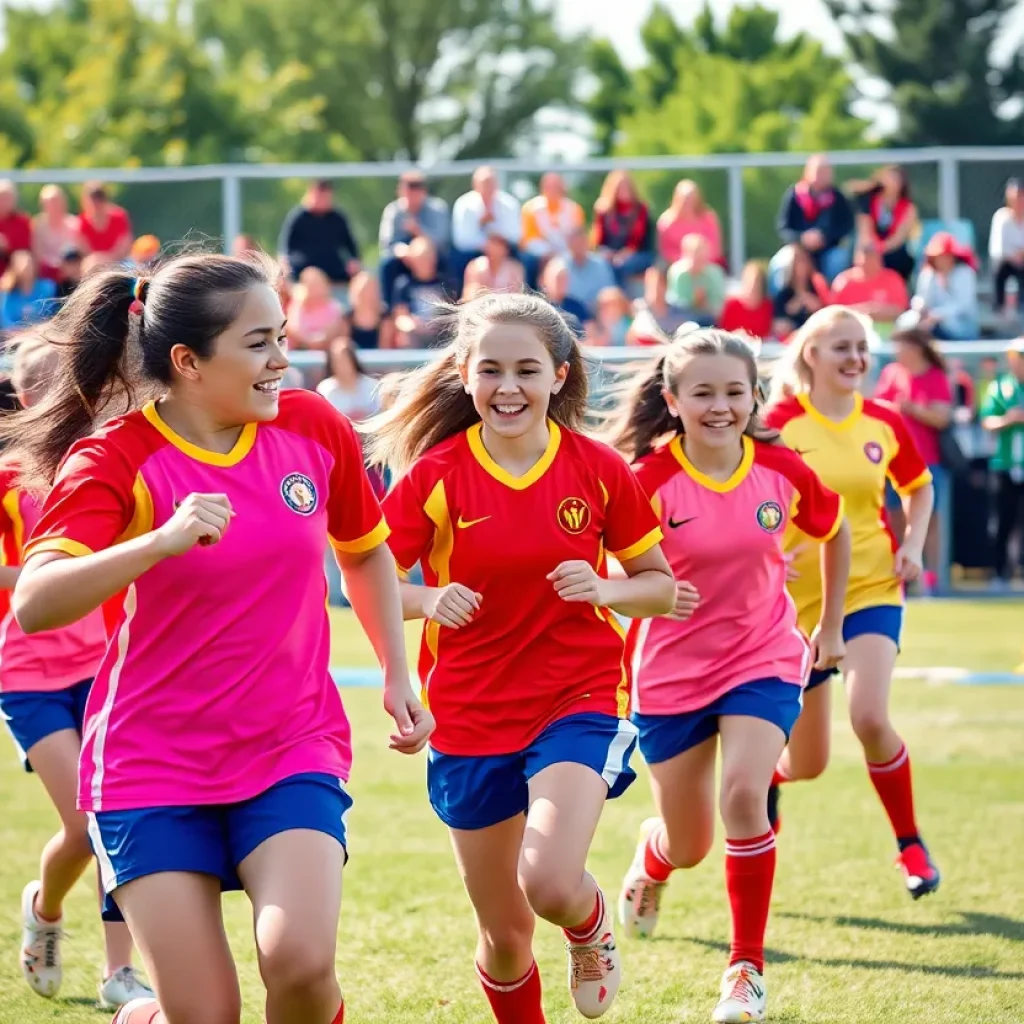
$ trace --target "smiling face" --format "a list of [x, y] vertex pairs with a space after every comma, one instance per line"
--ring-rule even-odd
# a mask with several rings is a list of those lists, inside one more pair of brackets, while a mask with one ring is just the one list
[[544, 429], [552, 394], [560, 390], [568, 373], [568, 365], [555, 367], [547, 347], [534, 329], [522, 323], [493, 324], [483, 334], [460, 372], [464, 385], [485, 428], [506, 439], [516, 439]]
[[870, 366], [870, 356], [864, 326], [852, 318], [844, 318], [836, 322], [807, 343], [805, 358], [812, 371], [815, 387], [821, 387], [833, 392], [850, 394], [860, 389]]
[[679, 418], [684, 433], [688, 440], [710, 448], [736, 447], [755, 410], [755, 395], [746, 363], [736, 356], [725, 354], [703, 354], [691, 356], [683, 362], [676, 374], [672, 389], [663, 391], [663, 397], [673, 415]]

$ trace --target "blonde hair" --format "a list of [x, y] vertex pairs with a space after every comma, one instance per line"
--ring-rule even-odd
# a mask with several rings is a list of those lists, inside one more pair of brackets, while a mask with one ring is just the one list
[[635, 201], [639, 201], [639, 194], [634, 181], [628, 172], [624, 170], [613, 170], [605, 178], [599, 195], [594, 204], [594, 211], [599, 214], [607, 213], [614, 207], [619, 186], [624, 182], [628, 182]]
[[707, 209], [700, 188], [693, 179], [680, 179], [674, 189], [670, 206], [670, 210], [677, 214], [681, 212], [684, 204], [684, 197], [689, 194], [694, 196], [696, 201], [694, 211], [698, 215], [705, 213]]
[[545, 345], [556, 368], [568, 364], [569, 370], [563, 387], [550, 397], [549, 416], [563, 427], [579, 432], [584, 426], [587, 408], [588, 382], [581, 350], [570, 327], [560, 312], [540, 296], [523, 293], [485, 293], [461, 304], [445, 308], [441, 315], [455, 336], [437, 358], [408, 373], [386, 378], [395, 392], [394, 406], [360, 425], [359, 430], [368, 435], [366, 449], [369, 464], [389, 468], [399, 476], [429, 449], [480, 421], [471, 396], [467, 394], [460, 374], [483, 333], [496, 324], [518, 324], [531, 328]]
[[809, 392], [813, 384], [812, 369], [806, 358], [806, 350], [814, 342], [825, 335], [840, 323], [853, 322], [862, 328], [867, 336], [872, 329], [871, 319], [846, 306], [833, 305], [824, 307], [810, 316], [805, 323], [790, 338], [783, 354], [771, 369], [770, 404], [796, 394]]

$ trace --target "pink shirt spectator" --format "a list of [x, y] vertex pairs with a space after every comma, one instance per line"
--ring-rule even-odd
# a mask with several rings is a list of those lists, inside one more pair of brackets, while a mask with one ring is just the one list
[[111, 641], [89, 697], [79, 778], [79, 808], [92, 811], [235, 803], [249, 799], [289, 776], [314, 771], [347, 780], [351, 763], [350, 728], [329, 669], [330, 640], [323, 558], [329, 540], [341, 552], [365, 552], [384, 542], [389, 532], [363, 468], [360, 444], [350, 424], [318, 395], [299, 390], [282, 392], [277, 420], [246, 426], [231, 453], [219, 454], [199, 449], [174, 433], [153, 405], [107, 424], [99, 433], [71, 447], [25, 554], [55, 550], [79, 557], [162, 526], [189, 493], [227, 493], [236, 515], [221, 541], [160, 562], [128, 587], [116, 611]]
[[332, 298], [325, 302], [313, 305], [292, 301], [288, 308], [288, 325], [294, 328], [298, 335], [308, 338], [325, 336], [344, 317], [344, 309], [338, 301]]
[[722, 695], [746, 683], [773, 677], [802, 687], [809, 671], [809, 644], [798, 627], [796, 609], [786, 590], [783, 538], [790, 523], [817, 539], [830, 539], [843, 520], [842, 498], [825, 488], [803, 460], [790, 449], [744, 439], [744, 457], [735, 474], [726, 482], [713, 481], [691, 465], [678, 438], [635, 464], [636, 475], [658, 511], [664, 533], [663, 548], [677, 580], [690, 581], [700, 593], [702, 600], [692, 618], [682, 623], [662, 617], [632, 624], [631, 636], [633, 655], [633, 710], [641, 714], [664, 715], [683, 713], [706, 707]]
[[[877, 385], [874, 398], [892, 403], [898, 408], [902, 402], [909, 401], [924, 405], [934, 402], [952, 404], [952, 390], [946, 374], [937, 367], [930, 367], [921, 375], [912, 375], [902, 364], [891, 362], [882, 369]], [[940, 464], [939, 431], [904, 414], [903, 419], [908, 431], [925, 463], [930, 467]]]
[[717, 264], [722, 262], [722, 251], [720, 221], [714, 210], [706, 209], [703, 213], [691, 218], [669, 219], [671, 211], [667, 211], [658, 219], [658, 241], [661, 258], [670, 265], [680, 260], [682, 256], [682, 240], [686, 235], [695, 234], [705, 237], [709, 246], [709, 259]]
[[[21, 629], [8, 606], [0, 628], [0, 692], [53, 692], [63, 690], [94, 677], [107, 646], [102, 612], [98, 611], [65, 628], [27, 635]], [[35, 499], [18, 488], [15, 472], [8, 468], [0, 474], [1, 499], [0, 516], [4, 565], [20, 565], [23, 542], [38, 521], [40, 507]]]

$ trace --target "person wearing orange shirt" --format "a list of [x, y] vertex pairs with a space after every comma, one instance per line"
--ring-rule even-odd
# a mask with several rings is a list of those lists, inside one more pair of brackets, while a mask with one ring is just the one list
[[569, 253], [568, 240], [571, 233], [585, 225], [585, 218], [581, 206], [567, 196], [564, 182], [560, 174], [548, 171], [541, 179], [539, 195], [527, 201], [522, 207], [522, 236], [520, 242], [520, 258], [525, 268], [528, 285], [535, 288], [544, 264], [554, 256], [565, 256]]

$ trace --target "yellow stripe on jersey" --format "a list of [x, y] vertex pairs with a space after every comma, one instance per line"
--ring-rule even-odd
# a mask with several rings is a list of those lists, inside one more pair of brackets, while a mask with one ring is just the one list
[[611, 554], [620, 562], [627, 561], [641, 556], [663, 540], [663, 534], [659, 525], [638, 541], [626, 548]]
[[348, 554], [361, 554], [371, 551], [385, 542], [390, 535], [390, 528], [383, 517], [373, 529], [361, 537], [351, 541], [339, 541], [331, 536], [330, 541], [336, 551]]
[[134, 502], [134, 509], [132, 519], [125, 531], [118, 537], [115, 543], [119, 543], [139, 537], [151, 531], [154, 526], [154, 510], [152, 496], [141, 474], [137, 474], [134, 481], [132, 491]]
[[16, 550], [22, 552], [25, 540], [24, 533], [24, 523], [20, 509], [19, 490], [15, 488], [9, 491], [3, 496], [2, 505], [13, 525]]
[[57, 537], [47, 537], [31, 542], [23, 554], [23, 563], [27, 562], [28, 558], [36, 554], [47, 552], [59, 552], [75, 557], [80, 557], [94, 553], [91, 548], [79, 542], [67, 538]]
[[933, 477], [930, 470], [926, 470], [916, 478], [908, 484], [902, 487], [896, 486], [893, 480], [893, 484], [898, 493], [902, 496], [907, 496], [933, 482]]
[[[444, 588], [451, 583], [451, 559], [454, 542], [454, 534], [443, 480], [437, 482], [424, 504], [424, 512], [435, 525], [435, 533], [427, 562], [436, 575], [438, 588]], [[425, 625], [424, 637], [435, 666], [437, 662], [441, 626], [437, 623], [429, 619]], [[424, 678], [421, 698], [426, 706], [427, 702], [430, 672]]]

